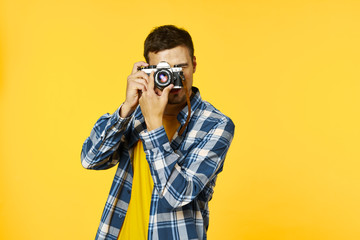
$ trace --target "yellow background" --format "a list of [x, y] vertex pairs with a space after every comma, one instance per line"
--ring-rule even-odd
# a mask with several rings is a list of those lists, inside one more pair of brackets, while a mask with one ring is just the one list
[[213, 199], [210, 203], [209, 239], [275, 240], [326, 239], [360, 239], [360, 126], [360, 1], [341, 0], [335, 1], [316, 0], [312, 1], [173, 1], [57, 0], [2, 0], [0, 4], [0, 92], [1, 96], [0, 149], [0, 239], [94, 239], [115, 170], [93, 171], [83, 169], [80, 163], [81, 147], [97, 119], [106, 112], [113, 113], [125, 98], [126, 79], [134, 62], [142, 60], [143, 41], [153, 27], [165, 24], [174, 24], [188, 30], [193, 38], [198, 65], [193, 84], [200, 88], [202, 97], [232, 118], [236, 125], [236, 134], [226, 160], [224, 170], [219, 176]]

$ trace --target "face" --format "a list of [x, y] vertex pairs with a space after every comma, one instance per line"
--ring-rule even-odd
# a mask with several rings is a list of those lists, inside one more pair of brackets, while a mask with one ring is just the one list
[[[188, 48], [185, 46], [176, 46], [178, 47], [157, 52], [158, 53], [150, 52], [148, 53], [149, 59], [149, 65], [156, 65], [162, 61], [166, 61], [172, 68], [175, 65], [182, 64], [183, 73], [185, 77], [186, 83], [187, 88], [189, 92], [189, 96], [191, 96], [191, 89], [193, 82], [193, 74], [196, 69], [196, 58], [191, 59]], [[185, 88], [180, 89], [172, 90], [171, 91], [168, 98], [168, 104], [182, 104], [186, 103], [186, 99]]]

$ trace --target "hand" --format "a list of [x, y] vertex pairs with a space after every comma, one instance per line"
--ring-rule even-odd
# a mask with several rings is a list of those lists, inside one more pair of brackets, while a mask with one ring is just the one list
[[147, 90], [143, 91], [139, 101], [142, 113], [145, 119], [145, 122], [147, 126], [147, 130], [150, 131], [162, 126], [162, 120], [165, 108], [168, 102], [168, 97], [169, 93], [174, 86], [172, 83], [161, 91], [158, 89], [154, 89], [154, 72], [152, 72], [149, 77], [148, 81]]
[[138, 71], [137, 68], [141, 66], [146, 66], [150, 65], [142, 61], [141, 61], [134, 64], [133, 69], [130, 75], [128, 76], [127, 81], [126, 95], [126, 99], [123, 105], [120, 110], [120, 115], [121, 117], [125, 117], [129, 115], [132, 111], [134, 111], [139, 103], [140, 93], [141, 91], [145, 91], [147, 87], [147, 84], [149, 76], [144, 72], [142, 71]]

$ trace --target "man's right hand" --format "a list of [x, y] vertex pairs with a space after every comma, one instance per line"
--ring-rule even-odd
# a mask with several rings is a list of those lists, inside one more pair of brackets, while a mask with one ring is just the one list
[[145, 62], [141, 61], [136, 63], [135, 63], [131, 74], [128, 76], [127, 81], [126, 95], [126, 99], [120, 110], [120, 117], [124, 118], [130, 115], [136, 108], [139, 103], [139, 99], [141, 96], [141, 91], [145, 91], [147, 88], [148, 81], [149, 77], [145, 72], [136, 70], [141, 66], [148, 66], [149, 64]]

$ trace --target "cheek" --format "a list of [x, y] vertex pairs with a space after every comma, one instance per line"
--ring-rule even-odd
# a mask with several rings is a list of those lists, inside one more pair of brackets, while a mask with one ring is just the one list
[[184, 73], [184, 74], [186, 81], [192, 81], [192, 73], [188, 71], [187, 71], [185, 72]]
[[192, 74], [187, 74], [189, 75], [185, 75], [185, 78], [188, 85], [191, 85], [193, 80], [192, 79]]

